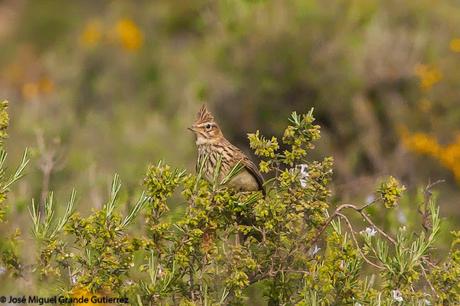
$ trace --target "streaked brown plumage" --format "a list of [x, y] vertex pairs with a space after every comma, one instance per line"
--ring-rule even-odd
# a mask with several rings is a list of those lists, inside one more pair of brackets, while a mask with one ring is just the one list
[[197, 166], [207, 155], [207, 158], [203, 166], [203, 175], [208, 181], [212, 181], [217, 162], [221, 157], [221, 167], [219, 180], [222, 180], [239, 161], [245, 167], [236, 176], [227, 183], [229, 187], [233, 188], [239, 191], [255, 191], [260, 190], [264, 193], [263, 185], [264, 181], [262, 176], [255, 165], [243, 152], [233, 145], [225, 138], [211, 113], [203, 105], [198, 113], [197, 119], [190, 129], [196, 134], [196, 143], [198, 151], [198, 157]]

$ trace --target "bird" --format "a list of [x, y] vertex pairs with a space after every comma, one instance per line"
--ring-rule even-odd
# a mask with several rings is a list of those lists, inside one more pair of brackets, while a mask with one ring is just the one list
[[265, 196], [264, 183], [264, 179], [257, 167], [241, 150], [229, 142], [223, 134], [213, 115], [208, 110], [203, 104], [197, 115], [196, 120], [189, 129], [196, 135], [197, 157], [197, 169], [202, 166], [202, 176], [211, 183], [213, 180], [216, 167], [219, 160], [221, 161], [219, 180], [222, 181], [239, 162], [243, 169], [226, 183], [228, 187], [240, 192], [261, 191]]

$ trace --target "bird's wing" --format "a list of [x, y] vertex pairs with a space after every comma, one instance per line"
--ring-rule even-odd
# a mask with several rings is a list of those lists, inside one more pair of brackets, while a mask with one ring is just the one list
[[242, 163], [249, 172], [256, 178], [259, 188], [265, 196], [265, 190], [263, 184], [264, 184], [264, 180], [256, 165], [248, 158], [245, 155], [244, 157], [241, 161]]
[[259, 188], [262, 192], [264, 196], [265, 194], [265, 190], [263, 185], [264, 183], [264, 179], [257, 167], [241, 150], [226, 140], [226, 145], [230, 148], [234, 155], [233, 154], [234, 159], [239, 160], [247, 170], [248, 171], [253, 175], [257, 182]]

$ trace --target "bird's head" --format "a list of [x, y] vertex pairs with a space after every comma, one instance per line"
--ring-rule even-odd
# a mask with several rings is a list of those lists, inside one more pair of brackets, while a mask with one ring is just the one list
[[200, 109], [197, 115], [197, 119], [189, 129], [195, 133], [196, 137], [196, 144], [198, 145], [212, 143], [217, 141], [223, 137], [223, 135], [219, 127], [215, 121], [213, 116], [207, 109], [204, 104]]

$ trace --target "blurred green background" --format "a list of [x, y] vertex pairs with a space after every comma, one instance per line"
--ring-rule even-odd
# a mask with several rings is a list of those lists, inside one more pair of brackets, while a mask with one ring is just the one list
[[[206, 103], [214, 112], [226, 136], [245, 151], [249, 152], [246, 134], [257, 130], [266, 135], [281, 135], [291, 111], [306, 112], [313, 106], [323, 135], [311, 159], [332, 155], [335, 159], [334, 201], [365, 202], [373, 190], [379, 177], [391, 174], [400, 179], [411, 190], [442, 178], [446, 181], [439, 186], [441, 211], [450, 229], [460, 222], [460, 2], [453, 0], [382, 1], [360, 0], [307, 1], [303, 0], [141, 1], [110, 1], [2, 0], [0, 6], [0, 99], [10, 100], [11, 123], [7, 145], [10, 166], [17, 164], [25, 147], [30, 148], [33, 157], [26, 176], [14, 189], [10, 201], [10, 224], [1, 228], [2, 233], [29, 223], [27, 210], [31, 198], [39, 199], [50, 190], [55, 190], [58, 199], [67, 198], [72, 187], [78, 189], [78, 209], [84, 211], [100, 207], [105, 199], [113, 173], [118, 172], [123, 180], [126, 198], [138, 191], [147, 164], [162, 159], [173, 166], [193, 171], [196, 154], [193, 135], [187, 130], [202, 103]], [[404, 225], [418, 206], [413, 197], [408, 197], [398, 211], [398, 222]]]

